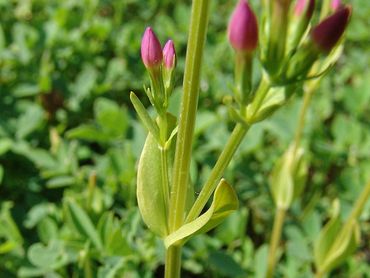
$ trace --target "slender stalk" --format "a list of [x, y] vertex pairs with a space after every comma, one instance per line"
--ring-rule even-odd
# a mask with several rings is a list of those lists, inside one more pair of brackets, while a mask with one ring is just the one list
[[167, 116], [166, 114], [162, 114], [159, 118], [160, 136], [161, 145], [159, 146], [160, 150], [161, 166], [161, 173], [162, 187], [163, 199], [165, 207], [165, 217], [167, 225], [167, 231], [169, 230], [168, 223], [168, 218], [169, 202], [170, 198], [169, 191], [169, 185], [168, 164], [167, 159], [168, 151], [165, 147], [165, 144], [167, 140], [168, 126]]
[[237, 149], [241, 143], [249, 128], [238, 123], [235, 127], [227, 143], [210, 174], [199, 195], [191, 209], [187, 217], [186, 222], [189, 222], [193, 220], [199, 215], [209, 199], [216, 187], [224, 172], [224, 171], [230, 162]]
[[[174, 164], [173, 181], [170, 199], [169, 222], [170, 232], [173, 232], [183, 224], [187, 190], [193, 138], [199, 92], [201, 65], [205, 41], [208, 22], [210, 0], [194, 0], [192, 6], [192, 10], [190, 22], [190, 28], [187, 51], [183, 86], [184, 92], [183, 92], [180, 115], [175, 155]], [[181, 246], [167, 248], [165, 271], [166, 278], [175, 278], [180, 277], [181, 263]]]
[[[169, 199], [170, 198], [169, 191], [169, 180], [168, 171], [167, 154], [167, 150], [163, 148], [160, 149], [161, 163], [161, 169], [162, 187], [163, 197], [166, 210], [165, 211], [165, 217], [168, 221], [168, 217]], [[169, 228], [167, 224], [167, 230]]]
[[268, 258], [267, 267], [267, 271], [266, 278], [270, 278], [273, 277], [276, 261], [276, 251], [280, 242], [280, 241], [282, 230], [283, 225], [286, 213], [286, 209], [284, 208], [277, 208], [275, 216], [272, 234], [270, 242]]
[[314, 277], [317, 278], [322, 278], [324, 275], [325, 274], [321, 272], [317, 272]]
[[194, 0], [192, 8], [192, 12], [190, 24], [190, 32], [189, 36], [184, 77], [184, 90], [182, 100], [177, 141], [174, 164], [173, 181], [170, 204], [170, 217], [169, 221], [171, 231], [174, 231], [182, 225], [184, 220], [184, 212], [186, 199], [192, 144], [196, 115], [198, 101], [201, 64], [208, 22], [209, 8], [209, 0]]
[[347, 220], [345, 225], [343, 229], [344, 231], [347, 226], [352, 225], [352, 222], [357, 220], [360, 216], [366, 203], [370, 196], [370, 181], [369, 181], [359, 196], [354, 206], [348, 219]]
[[[186, 223], [190, 222], [199, 216], [203, 208], [204, 208], [210, 197], [214, 191], [226, 168], [229, 164], [233, 156], [240, 145], [243, 139], [249, 130], [250, 126], [244, 125], [238, 123], [234, 128], [224, 148], [211, 172], [199, 195], [191, 209], [186, 219]], [[270, 83], [266, 78], [262, 78], [259, 86], [256, 92], [256, 96], [264, 95], [265, 96], [270, 87]]]
[[294, 138], [294, 152], [293, 152], [295, 155], [300, 144], [300, 142], [302, 138], [305, 122], [306, 114], [308, 110], [311, 99], [314, 91], [312, 90], [307, 90], [304, 94], [303, 102], [300, 110], [298, 122], [295, 133]]
[[180, 277], [181, 263], [181, 247], [179, 246], [172, 246], [167, 249], [166, 253], [165, 270], [165, 278], [169, 278]]

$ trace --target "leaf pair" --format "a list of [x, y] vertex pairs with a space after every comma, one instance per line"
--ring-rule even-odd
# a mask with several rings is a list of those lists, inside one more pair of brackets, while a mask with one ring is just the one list
[[[237, 197], [233, 189], [225, 180], [221, 180], [215, 192], [212, 204], [208, 211], [203, 214], [193, 221], [184, 225], [172, 234], [168, 233], [168, 221], [167, 217], [168, 213], [164, 198], [166, 198], [162, 188], [163, 177], [161, 173], [161, 151], [159, 146], [153, 135], [149, 133], [144, 146], [139, 162], [137, 180], [137, 196], [138, 204], [142, 217], [144, 221], [151, 231], [163, 238], [164, 238], [166, 247], [176, 244], [182, 244], [193, 235], [206, 232], [216, 226], [232, 212], [237, 209], [238, 205]], [[189, 183], [187, 198], [187, 212], [190, 209], [193, 203], [194, 192], [193, 188]], [[166, 156], [170, 166], [172, 165], [174, 150], [174, 143]], [[168, 170], [171, 173], [172, 168]]]

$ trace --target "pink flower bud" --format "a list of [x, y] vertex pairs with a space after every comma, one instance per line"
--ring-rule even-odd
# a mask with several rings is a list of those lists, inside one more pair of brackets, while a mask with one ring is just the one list
[[258, 39], [258, 25], [256, 17], [246, 0], [240, 0], [233, 13], [229, 24], [228, 33], [229, 40], [232, 46], [236, 51], [240, 51], [251, 52], [257, 47]]
[[141, 52], [142, 60], [146, 68], [152, 68], [157, 66], [161, 64], [163, 59], [161, 45], [158, 39], [153, 31], [151, 27], [147, 27], [145, 31], [142, 39], [141, 48]]
[[337, 43], [341, 37], [345, 30], [349, 21], [352, 10], [350, 6], [344, 6], [339, 9], [332, 15], [328, 17], [314, 27], [311, 33], [311, 37], [314, 43], [320, 51], [325, 52], [330, 52]]
[[331, 3], [331, 8], [334, 12], [335, 11], [340, 8], [342, 4], [341, 1], [342, 0], [332, 0]]
[[295, 6], [294, 10], [294, 14], [298, 17], [300, 17], [304, 12], [306, 17], [309, 20], [312, 16], [314, 11], [315, 5], [315, 0], [298, 0]]
[[163, 49], [163, 63], [165, 68], [168, 69], [173, 69], [176, 65], [176, 54], [174, 44], [172, 40], [168, 40]]

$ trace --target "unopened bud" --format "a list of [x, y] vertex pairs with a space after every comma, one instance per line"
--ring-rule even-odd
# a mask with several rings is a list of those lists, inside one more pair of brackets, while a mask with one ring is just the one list
[[166, 69], [173, 69], [176, 65], [176, 54], [174, 44], [172, 40], [168, 40], [163, 49], [163, 64]]
[[240, 0], [233, 13], [229, 24], [228, 33], [229, 40], [232, 46], [236, 51], [241, 52], [251, 52], [256, 49], [258, 42], [258, 25], [256, 17], [254, 13], [246, 0]]
[[166, 99], [172, 94], [174, 79], [174, 75], [176, 64], [176, 53], [173, 41], [172, 40], [168, 40], [163, 49], [163, 72], [162, 70], [166, 97]]
[[312, 40], [314, 44], [318, 49], [318, 50], [326, 53], [330, 52], [340, 39], [346, 28], [350, 18], [351, 12], [351, 6], [344, 6], [339, 9], [333, 14], [325, 19], [313, 28], [311, 35]]
[[145, 31], [142, 39], [141, 48], [141, 54], [142, 60], [144, 64], [147, 69], [153, 68], [159, 66], [162, 62], [163, 58], [161, 45], [158, 39], [153, 31], [151, 27], [147, 27]]

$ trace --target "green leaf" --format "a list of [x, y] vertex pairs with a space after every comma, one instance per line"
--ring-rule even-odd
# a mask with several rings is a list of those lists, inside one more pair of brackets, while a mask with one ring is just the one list
[[341, 227], [341, 222], [339, 216], [339, 212], [340, 208], [338, 200], [334, 200], [332, 207], [332, 215], [329, 221], [320, 232], [319, 236], [315, 243], [314, 248], [314, 254], [316, 267], [319, 268], [324, 262], [326, 257], [330, 250], [330, 249], [334, 242], [337, 234]]
[[114, 101], [104, 98], [100, 98], [95, 101], [94, 106], [94, 111], [96, 120], [102, 129], [103, 132], [108, 135], [112, 138], [119, 137], [124, 135], [126, 131], [128, 123], [128, 117], [126, 111], [119, 107]]
[[358, 246], [360, 238], [360, 230], [357, 221], [353, 221], [348, 225], [343, 226], [343, 223], [341, 222], [339, 213], [340, 207], [339, 201], [335, 200], [333, 204], [333, 214], [330, 220], [321, 231], [317, 240], [315, 243], [314, 247], [315, 265], [319, 272], [324, 273], [330, 272], [334, 268], [339, 265], [351, 255]]
[[145, 223], [151, 231], [160, 236], [163, 237], [167, 234], [167, 229], [166, 210], [163, 197], [161, 169], [161, 154], [157, 142], [152, 134], [150, 132], [148, 135], [141, 154], [138, 166], [137, 181], [137, 199], [140, 212]]
[[172, 245], [182, 244], [192, 236], [199, 234], [204, 233], [210, 230], [218, 225], [229, 215], [238, 208], [238, 200], [235, 192], [233, 188], [222, 178], [216, 189], [214, 194], [214, 198], [210, 208], [203, 214], [191, 222], [186, 224], [181, 227], [176, 231], [166, 237], [164, 241], [166, 248], [170, 247]]
[[18, 121], [17, 128], [16, 136], [18, 139], [22, 139], [37, 129], [42, 123], [44, 119], [44, 112], [40, 106], [33, 104], [28, 106], [24, 114], [20, 117]]
[[11, 148], [13, 143], [11, 139], [7, 138], [3, 138], [1, 139], [0, 140], [0, 155], [2, 155], [9, 151]]
[[152, 119], [143, 105], [136, 95], [132, 92], [130, 94], [130, 98], [133, 105], [141, 121], [145, 127], [154, 137], [157, 141], [157, 142], [161, 142], [160, 141], [159, 129], [157, 125]]
[[48, 246], [44, 246], [42, 243], [38, 243], [34, 244], [29, 248], [28, 253], [28, 258], [31, 263], [35, 266], [40, 268], [47, 269], [51, 268], [58, 260], [63, 253], [63, 247], [60, 242], [56, 241], [52, 241]]
[[70, 200], [66, 202], [66, 207], [71, 220], [73, 224], [73, 225], [80, 234], [85, 237], [89, 239], [95, 247], [101, 250], [103, 247], [101, 240], [101, 239], [89, 217], [86, 213], [77, 203], [72, 200]]
[[66, 133], [67, 138], [70, 139], [80, 139], [93, 142], [105, 142], [109, 141], [109, 137], [100, 130], [95, 126], [87, 124], [83, 124], [79, 126], [70, 130]]
[[225, 276], [226, 277], [245, 277], [246, 274], [239, 264], [238, 264], [232, 256], [224, 252], [220, 251], [214, 251], [210, 253], [209, 257], [209, 261], [210, 265], [216, 272], [221, 274]]
[[75, 178], [71, 176], [58, 176], [47, 181], [47, 185], [46, 183], [47, 188], [58, 188], [67, 186], [74, 185], [76, 182]]

